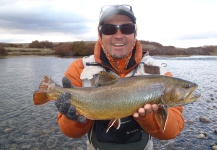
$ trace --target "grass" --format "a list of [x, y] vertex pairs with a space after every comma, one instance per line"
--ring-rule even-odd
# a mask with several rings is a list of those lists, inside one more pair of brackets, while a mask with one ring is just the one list
[[53, 55], [55, 51], [51, 49], [45, 48], [21, 48], [9, 47], [5, 47], [5, 49], [8, 53], [8, 55]]

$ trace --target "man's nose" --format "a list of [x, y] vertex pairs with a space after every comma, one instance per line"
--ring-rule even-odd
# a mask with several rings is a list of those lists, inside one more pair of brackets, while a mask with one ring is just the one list
[[117, 37], [122, 37], [123, 35], [121, 31], [120, 32], [120, 28], [118, 28], [117, 31], [114, 36]]

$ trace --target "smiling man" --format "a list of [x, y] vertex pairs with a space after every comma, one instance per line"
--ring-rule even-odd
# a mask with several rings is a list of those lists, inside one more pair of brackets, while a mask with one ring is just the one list
[[[98, 78], [99, 71], [106, 71], [117, 75], [121, 78], [141, 75], [156, 74], [167, 75], [168, 73], [165, 68], [160, 65], [146, 53], [142, 53], [142, 47], [139, 41], [136, 39], [137, 33], [136, 19], [131, 6], [127, 5], [110, 5], [102, 7], [100, 14], [98, 30], [99, 38], [95, 45], [94, 54], [88, 57], [80, 58], [71, 64], [65, 73], [65, 76], [69, 79], [71, 83], [66, 80], [63, 81], [63, 86], [68, 88], [72, 87], [71, 82], [74, 86], [87, 87], [94, 86]], [[110, 120], [88, 120], [76, 113], [75, 109], [70, 103], [70, 94], [67, 93], [60, 96], [55, 103], [59, 111], [58, 118], [58, 123], [62, 132], [66, 135], [73, 138], [78, 138], [88, 134], [87, 149], [111, 150], [152, 150], [153, 148], [152, 136], [159, 139], [164, 140], [175, 138], [180, 133], [184, 126], [184, 120], [182, 114], [182, 107], [177, 107], [169, 108], [168, 112], [168, 116], [165, 129], [163, 131], [158, 124], [156, 118], [156, 113], [159, 108], [159, 106], [155, 104], [147, 104], [139, 109], [131, 116], [125, 118], [121, 118], [110, 127]], [[112, 128], [107, 132], [108, 127]]]

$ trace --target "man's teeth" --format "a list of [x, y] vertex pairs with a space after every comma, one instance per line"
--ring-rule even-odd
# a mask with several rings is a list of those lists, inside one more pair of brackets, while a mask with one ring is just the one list
[[125, 44], [112, 44], [115, 46], [123, 46]]

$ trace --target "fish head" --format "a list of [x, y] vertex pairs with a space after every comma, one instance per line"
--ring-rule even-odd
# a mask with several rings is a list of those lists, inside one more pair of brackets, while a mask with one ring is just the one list
[[169, 107], [179, 106], [191, 103], [193, 102], [200, 97], [200, 94], [195, 94], [194, 92], [198, 87], [199, 86], [195, 83], [181, 79], [176, 78], [172, 78], [174, 79], [168, 84], [167, 85], [161, 97], [162, 102]]

